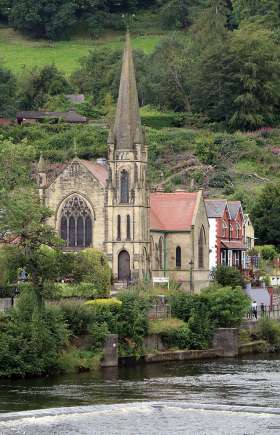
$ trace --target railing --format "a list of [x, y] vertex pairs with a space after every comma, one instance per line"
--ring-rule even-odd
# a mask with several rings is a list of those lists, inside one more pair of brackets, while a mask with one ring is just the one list
[[280, 321], [280, 305], [273, 305], [271, 306], [262, 306], [258, 307], [257, 312], [255, 313], [252, 308], [247, 314], [247, 319], [250, 320], [257, 320], [264, 317], [277, 320], [279, 319]]
[[167, 304], [156, 304], [152, 306], [148, 314], [149, 319], [151, 320], [162, 319], [160, 320], [172, 318], [171, 317], [171, 306]]

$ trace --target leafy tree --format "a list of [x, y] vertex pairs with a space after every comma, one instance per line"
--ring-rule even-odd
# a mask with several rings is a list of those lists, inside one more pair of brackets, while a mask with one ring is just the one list
[[71, 87], [68, 82], [63, 73], [60, 72], [55, 65], [47, 65], [40, 69], [35, 68], [25, 74], [20, 83], [18, 94], [19, 105], [21, 109], [29, 110], [42, 108], [46, 103], [49, 97], [71, 92]]
[[280, 8], [278, 0], [232, 0], [233, 8], [233, 14], [236, 21], [239, 25], [243, 20], [250, 20], [262, 22], [271, 26], [272, 27], [278, 26], [280, 22]]
[[223, 266], [219, 266], [214, 270], [213, 275], [214, 279], [219, 285], [224, 287], [229, 286], [233, 288], [240, 286], [243, 287], [244, 285], [244, 281], [241, 272], [237, 269], [233, 267]]
[[241, 321], [247, 313], [250, 306], [250, 302], [248, 297], [239, 286], [234, 288], [234, 282], [231, 287], [223, 287], [211, 286], [202, 292], [202, 297], [206, 299], [208, 303], [209, 315], [210, 320], [218, 327], [230, 327], [239, 326]]
[[200, 1], [186, 0], [170, 0], [162, 6], [160, 12], [160, 16], [162, 27], [170, 29], [185, 29], [189, 27], [191, 23], [193, 11], [199, 2]]
[[2, 66], [0, 66], [0, 117], [10, 117], [15, 115], [16, 107], [16, 79], [14, 75], [9, 71]]
[[62, 0], [15, 0], [10, 4], [9, 18], [10, 22], [14, 28], [37, 38], [47, 38], [55, 40], [66, 36], [73, 27], [76, 22], [76, 5], [74, 0], [70, 0], [66, 1]]
[[259, 243], [269, 244], [278, 247], [280, 246], [280, 229], [279, 224], [280, 202], [279, 200], [280, 196], [280, 183], [276, 184], [268, 184], [264, 187], [262, 191], [256, 198], [252, 209], [251, 214], [256, 236], [258, 239]]
[[82, 251], [75, 256], [73, 271], [73, 276], [76, 281], [81, 281], [88, 282], [92, 283], [95, 288], [102, 294], [100, 295], [108, 294], [110, 289], [111, 284], [112, 276], [111, 270], [107, 259], [103, 253], [91, 248], [89, 248]]

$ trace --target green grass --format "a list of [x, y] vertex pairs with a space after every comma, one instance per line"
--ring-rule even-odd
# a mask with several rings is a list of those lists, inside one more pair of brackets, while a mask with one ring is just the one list
[[[29, 69], [36, 66], [41, 67], [47, 64], [54, 64], [68, 75], [79, 66], [79, 59], [88, 54], [90, 50], [97, 46], [111, 47], [116, 48], [123, 46], [124, 39], [123, 34], [112, 32], [97, 40], [91, 39], [87, 37], [83, 38], [75, 38], [68, 41], [53, 42], [33, 40], [25, 38], [18, 33], [9, 28], [0, 28], [0, 57], [4, 64], [15, 73], [19, 75], [24, 69]], [[151, 34], [153, 35], [137, 36], [132, 35], [132, 40], [134, 48], [141, 49], [146, 53], [151, 53], [160, 40], [161, 34]]]

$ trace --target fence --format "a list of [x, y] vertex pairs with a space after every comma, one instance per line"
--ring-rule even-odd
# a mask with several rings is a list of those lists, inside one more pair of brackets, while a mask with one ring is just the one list
[[280, 320], [280, 305], [276, 305], [268, 306], [262, 305], [264, 306], [259, 306], [257, 310], [257, 313], [255, 314], [252, 309], [247, 313], [247, 319], [250, 320], [258, 319], [264, 317], [273, 319], [278, 320]]

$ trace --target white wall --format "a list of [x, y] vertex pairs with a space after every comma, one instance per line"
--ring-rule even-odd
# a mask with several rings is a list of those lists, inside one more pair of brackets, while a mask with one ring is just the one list
[[217, 266], [216, 255], [217, 234], [216, 231], [216, 218], [209, 218], [209, 248], [210, 252], [209, 257], [209, 267], [210, 271]]

